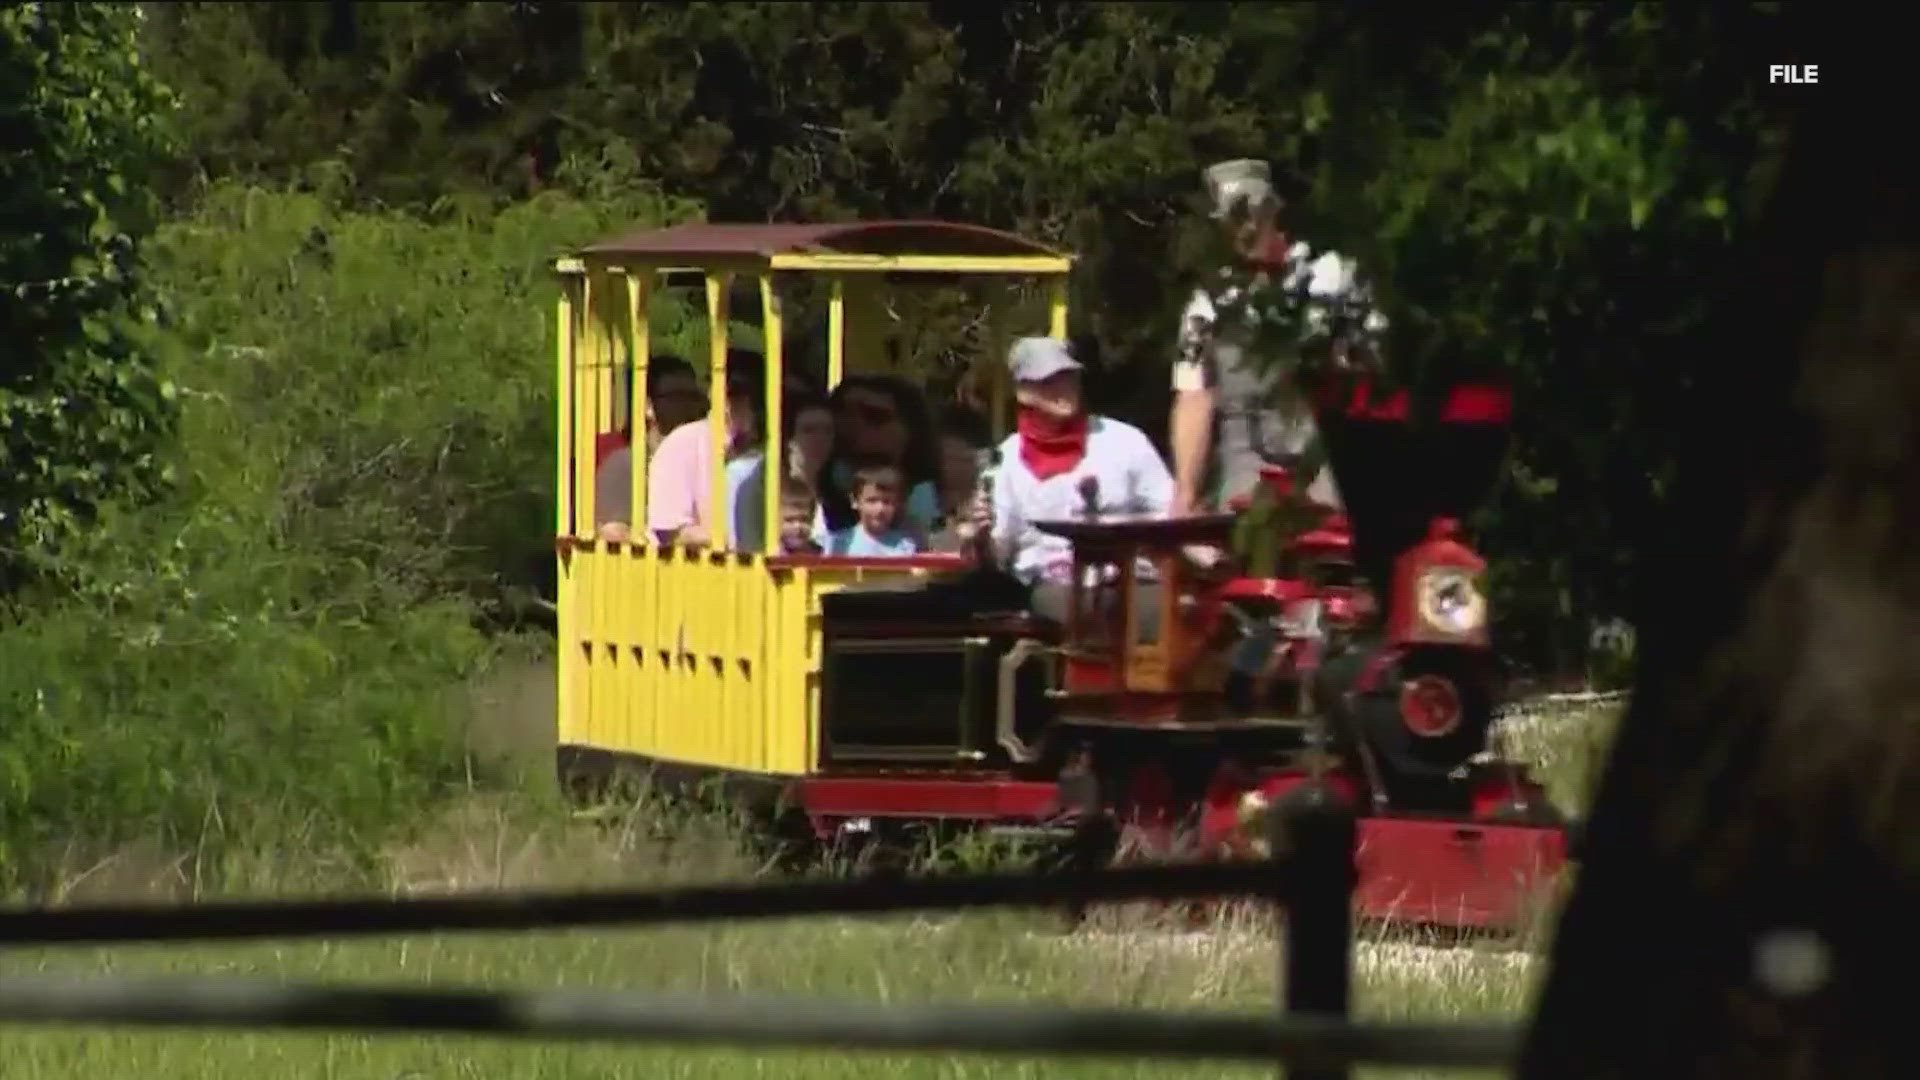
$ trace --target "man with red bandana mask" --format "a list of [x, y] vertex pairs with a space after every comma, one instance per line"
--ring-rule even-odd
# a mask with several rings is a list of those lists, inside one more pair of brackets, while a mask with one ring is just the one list
[[[991, 549], [1015, 576], [1032, 587], [1032, 606], [1036, 612], [1064, 622], [1070, 593], [1072, 550], [1069, 541], [1033, 527], [1035, 521], [1082, 519], [1090, 512], [1101, 520], [1166, 517], [1173, 498], [1173, 479], [1148, 437], [1133, 425], [1085, 411], [1081, 365], [1063, 340], [1031, 336], [1015, 343], [1008, 357], [1018, 405], [1017, 431], [1000, 444], [1000, 465], [993, 484], [990, 513], [977, 516], [975, 526], [990, 526]], [[1157, 603], [1139, 604], [1143, 616], [1157, 612]]]

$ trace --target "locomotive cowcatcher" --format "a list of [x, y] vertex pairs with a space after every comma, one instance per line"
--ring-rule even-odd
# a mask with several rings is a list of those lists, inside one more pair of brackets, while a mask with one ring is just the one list
[[[1431, 418], [1416, 417], [1409, 398], [1351, 385], [1318, 403], [1321, 432], [1346, 507], [1286, 536], [1271, 576], [1251, 577], [1191, 558], [1196, 547], [1227, 547], [1235, 514], [1164, 520], [1081, 519], [1040, 524], [1073, 542], [1075, 597], [1064, 625], [1026, 611], [1017, 583], [953, 555], [875, 560], [732, 551], [723, 521], [708, 549], [619, 542], [594, 535], [594, 447], [633, 417], [646, 370], [648, 293], [691, 274], [705, 285], [713, 369], [711, 416], [723, 421], [729, 308], [737, 276], [755, 280], [767, 370], [768, 474], [779, 475], [784, 277], [800, 272], [828, 278], [828, 383], [837, 382], [849, 356], [887, 355], [886, 288], [945, 275], [997, 276], [1043, 282], [1049, 332], [1064, 335], [1069, 256], [1018, 236], [943, 222], [808, 226], [686, 225], [596, 244], [560, 264], [559, 767], [569, 782], [637, 763], [667, 782], [719, 779], [776, 827], [797, 821], [816, 843], [926, 823], [1033, 834], [1105, 858], [1237, 857], [1260, 851], [1263, 808], [1311, 790], [1349, 801], [1360, 817], [1358, 908], [1363, 917], [1455, 927], [1510, 928], [1523, 922], [1566, 862], [1566, 825], [1523, 765], [1486, 752], [1503, 678], [1489, 641], [1483, 559], [1468, 546], [1461, 521], [1488, 494], [1505, 454], [1510, 397], [1498, 386], [1456, 386]], [[644, 505], [644, 447], [636, 441], [632, 506]], [[1290, 500], [1291, 476], [1277, 468], [1267, 477], [1276, 498]], [[1151, 565], [1158, 589], [1137, 590], [1140, 566]]]

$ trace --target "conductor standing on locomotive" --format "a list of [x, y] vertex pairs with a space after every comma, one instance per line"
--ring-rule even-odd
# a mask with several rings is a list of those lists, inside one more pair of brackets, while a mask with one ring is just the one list
[[[1274, 401], [1281, 376], [1279, 358], [1250, 355], [1251, 328], [1232, 325], [1221, 314], [1238, 300], [1238, 289], [1198, 289], [1182, 315], [1181, 354], [1173, 367], [1174, 400], [1169, 429], [1176, 484], [1173, 515], [1190, 515], [1209, 501], [1221, 509], [1254, 492], [1263, 465], [1293, 465], [1312, 447], [1316, 430], [1311, 411], [1302, 402], [1285, 408]], [[1244, 159], [1217, 163], [1206, 170], [1205, 179], [1216, 218], [1244, 269], [1253, 269], [1255, 285], [1286, 272], [1290, 245], [1277, 220], [1284, 202], [1274, 189], [1266, 162]], [[1307, 497], [1328, 507], [1340, 506], [1331, 471], [1323, 466], [1306, 490]], [[1200, 494], [1210, 473], [1213, 499]], [[1231, 267], [1222, 267], [1220, 277], [1232, 277]]]

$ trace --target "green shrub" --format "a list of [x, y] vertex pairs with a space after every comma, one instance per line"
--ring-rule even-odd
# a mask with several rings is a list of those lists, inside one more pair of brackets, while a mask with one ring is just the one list
[[[635, 184], [608, 184], [589, 199], [551, 193], [501, 211], [448, 205], [425, 217], [345, 210], [326, 194], [216, 185], [191, 215], [164, 226], [149, 247], [156, 282], [170, 303], [181, 408], [176, 493], [157, 507], [113, 509], [77, 542], [34, 553], [60, 586], [17, 597], [0, 628], [0, 783], [0, 870], [20, 885], [52, 843], [153, 839], [199, 851], [285, 829], [344, 842], [389, 830], [469, 775], [448, 709], [493, 652], [477, 625], [478, 609], [529, 566], [551, 560], [553, 451], [551, 259], [568, 247], [610, 232], [679, 217], [688, 211]], [[688, 308], [669, 297], [657, 309], [664, 347], [699, 348]]]

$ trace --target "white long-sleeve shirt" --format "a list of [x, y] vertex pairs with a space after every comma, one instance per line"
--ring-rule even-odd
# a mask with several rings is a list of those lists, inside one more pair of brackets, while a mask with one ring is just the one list
[[1081, 519], [1084, 504], [1079, 488], [1085, 476], [1096, 476], [1098, 483], [1097, 506], [1101, 520], [1164, 518], [1170, 510], [1174, 487], [1172, 476], [1149, 439], [1140, 429], [1117, 420], [1096, 416], [1089, 419], [1086, 453], [1077, 467], [1042, 481], [1035, 477], [1020, 458], [1018, 434], [1008, 437], [1000, 446], [1001, 463], [993, 486], [994, 540], [997, 550], [1011, 554], [1011, 573], [1029, 583], [1043, 580], [1063, 584], [1071, 580], [1072, 550], [1069, 540], [1034, 528], [1031, 522]]

